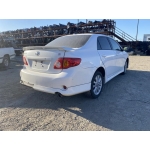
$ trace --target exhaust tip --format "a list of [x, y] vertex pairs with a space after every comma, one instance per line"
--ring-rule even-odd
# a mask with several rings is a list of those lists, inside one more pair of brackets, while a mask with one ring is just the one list
[[63, 97], [64, 96], [60, 93], [58, 92], [54, 93], [59, 97]]

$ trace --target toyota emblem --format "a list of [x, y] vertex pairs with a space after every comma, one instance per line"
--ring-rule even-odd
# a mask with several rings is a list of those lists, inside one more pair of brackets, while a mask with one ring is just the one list
[[38, 51], [34, 53], [36, 54], [35, 55], [39, 56], [40, 54], [40, 52]]

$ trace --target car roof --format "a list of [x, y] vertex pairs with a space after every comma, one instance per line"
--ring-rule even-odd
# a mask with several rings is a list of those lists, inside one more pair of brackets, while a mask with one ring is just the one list
[[103, 34], [99, 34], [87, 33], [82, 33], [80, 34], [74, 34], [66, 35], [64, 36], [68, 36], [81, 35], [89, 35], [97, 37], [100, 36], [110, 37], [111, 39], [111, 37]]

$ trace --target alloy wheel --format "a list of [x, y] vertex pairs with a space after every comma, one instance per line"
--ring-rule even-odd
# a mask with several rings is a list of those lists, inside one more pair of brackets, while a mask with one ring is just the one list
[[101, 93], [102, 85], [102, 79], [100, 75], [97, 75], [95, 78], [94, 82], [93, 83], [93, 91], [95, 95], [99, 95], [100, 91]]

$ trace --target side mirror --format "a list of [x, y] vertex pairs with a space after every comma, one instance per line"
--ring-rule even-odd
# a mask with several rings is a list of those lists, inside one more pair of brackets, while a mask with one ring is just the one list
[[128, 47], [124, 47], [123, 50], [123, 51], [127, 51], [128, 49]]

